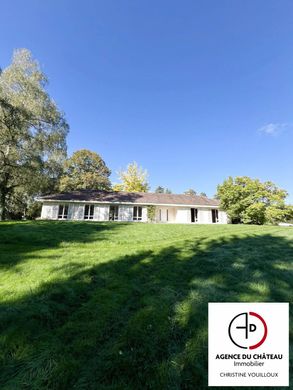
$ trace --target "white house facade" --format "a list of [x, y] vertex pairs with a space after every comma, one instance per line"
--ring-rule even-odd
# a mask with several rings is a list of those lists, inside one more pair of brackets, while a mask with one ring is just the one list
[[48, 195], [38, 198], [42, 205], [41, 219], [58, 220], [112, 221], [137, 222], [148, 222], [150, 218], [150, 209], [152, 209], [154, 217], [153, 221], [159, 223], [225, 224], [228, 222], [226, 213], [219, 208], [219, 201], [200, 196], [168, 194], [141, 193], [111, 192], [91, 190], [81, 190], [67, 193]]

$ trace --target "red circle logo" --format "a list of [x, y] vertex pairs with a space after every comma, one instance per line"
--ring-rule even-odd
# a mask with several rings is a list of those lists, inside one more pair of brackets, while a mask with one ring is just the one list
[[235, 316], [231, 321], [229, 325], [228, 332], [229, 336], [231, 340], [236, 346], [240, 348], [253, 350], [259, 347], [263, 344], [267, 337], [268, 331], [267, 325], [263, 317], [258, 314], [254, 312], [244, 312]]

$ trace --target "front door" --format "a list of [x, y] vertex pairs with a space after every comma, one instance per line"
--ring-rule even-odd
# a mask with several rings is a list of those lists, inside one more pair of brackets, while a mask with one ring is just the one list
[[193, 223], [197, 222], [198, 218], [198, 210], [195, 208], [191, 208], [191, 222]]
[[216, 223], [219, 222], [218, 215], [218, 211], [217, 209], [213, 209], [211, 210], [212, 214], [212, 223]]
[[119, 212], [119, 207], [115, 205], [116, 206], [110, 206], [109, 213], [109, 220], [111, 221], [118, 220]]

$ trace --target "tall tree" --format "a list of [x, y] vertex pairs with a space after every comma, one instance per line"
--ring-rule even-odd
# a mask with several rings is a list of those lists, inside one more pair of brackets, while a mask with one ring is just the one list
[[275, 184], [269, 181], [261, 182], [257, 179], [252, 179], [248, 177], [238, 177], [234, 178], [230, 177], [217, 187], [217, 196], [220, 201], [222, 207], [228, 214], [231, 220], [252, 224], [262, 224], [268, 222], [275, 223], [284, 219], [287, 214], [287, 208], [285, 204], [285, 199], [287, 195], [286, 191], [278, 188]]
[[198, 195], [205, 197], [207, 197], [207, 194], [204, 192], [200, 192], [200, 194]]
[[128, 164], [126, 170], [122, 170], [118, 172], [119, 178], [121, 181], [121, 183], [114, 185], [113, 189], [116, 191], [137, 192], [147, 192], [149, 189], [149, 185], [147, 180], [148, 174], [146, 170], [141, 167], [135, 162]]
[[195, 190], [193, 189], [189, 189], [183, 193], [186, 195], [188, 195], [195, 196], [197, 194]]
[[64, 172], [60, 180], [60, 191], [70, 191], [78, 189], [88, 189], [111, 190], [111, 184], [109, 178], [111, 172], [100, 155], [94, 152], [84, 149], [74, 152], [72, 156], [64, 162]]
[[0, 218], [4, 220], [7, 210], [7, 201], [12, 199], [16, 191], [21, 191], [30, 195], [39, 193], [54, 181], [60, 172], [61, 163], [66, 156], [66, 136], [69, 128], [62, 114], [46, 90], [47, 78], [41, 70], [38, 63], [32, 57], [31, 53], [25, 49], [21, 49], [14, 52], [12, 63], [0, 73]]

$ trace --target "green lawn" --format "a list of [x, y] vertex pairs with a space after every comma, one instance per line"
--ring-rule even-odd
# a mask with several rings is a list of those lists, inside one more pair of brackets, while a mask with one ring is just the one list
[[292, 263], [293, 259], [293, 228], [226, 225], [220, 226], [157, 225], [145, 224], [57, 222], [0, 222], [0, 254], [1, 262], [0, 291], [0, 333], [0, 389], [207, 389], [207, 302], [212, 301], [292, 301], [293, 289]]

